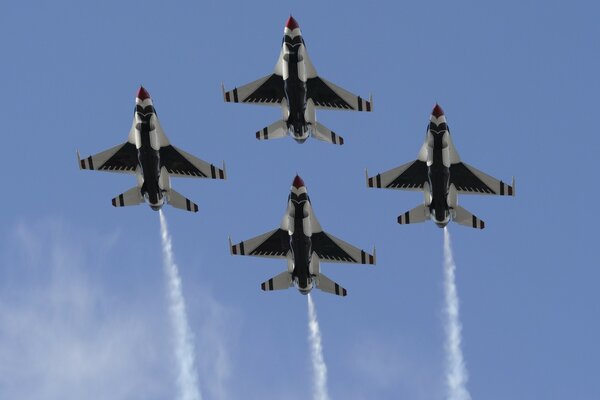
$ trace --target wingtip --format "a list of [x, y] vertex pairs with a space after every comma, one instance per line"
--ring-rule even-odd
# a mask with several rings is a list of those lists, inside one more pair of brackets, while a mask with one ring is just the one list
[[224, 159], [222, 162], [223, 169], [222, 167], [223, 173], [223, 179], [227, 179], [226, 165]]
[[516, 195], [516, 183], [514, 175], [512, 178], [512, 186], [513, 190], [512, 195], [514, 198]]
[[231, 236], [228, 236], [229, 247], [230, 255], [233, 255], [233, 247], [232, 243]]
[[224, 102], [226, 102], [226, 97], [224, 84], [222, 81], [221, 84], [222, 94]]
[[369, 99], [370, 107], [370, 111], [373, 112], [374, 108], [373, 98], [372, 94], [370, 94]]
[[365, 176], [367, 187], [369, 187], [369, 181], [368, 170], [369, 169], [365, 168]]
[[374, 244], [373, 249], [373, 265], [376, 265], [377, 259], [376, 252], [376, 248]]
[[76, 151], [78, 162], [78, 168], [81, 170], [82, 169], [81, 164], [81, 160], [80, 153], [78, 149], [76, 149]]

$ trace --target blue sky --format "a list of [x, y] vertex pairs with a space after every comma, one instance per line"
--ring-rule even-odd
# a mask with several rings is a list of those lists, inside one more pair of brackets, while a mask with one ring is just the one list
[[[196, 344], [201, 389], [206, 399], [306, 399], [311, 387], [306, 324], [306, 299], [294, 291], [262, 293], [258, 284], [283, 270], [283, 262], [229, 256], [226, 236], [240, 241], [276, 227], [284, 211], [289, 187], [296, 171], [304, 178], [323, 229], [364, 249], [377, 245], [378, 266], [324, 264], [323, 272], [349, 289], [346, 299], [315, 292], [329, 374], [329, 391], [333, 399], [444, 399], [442, 304], [442, 231], [432, 224], [397, 226], [396, 216], [420, 203], [421, 194], [365, 188], [364, 168], [373, 174], [415, 159], [423, 139], [429, 113], [436, 101], [444, 107], [458, 152], [465, 161], [500, 179], [517, 178], [517, 198], [461, 197], [459, 202], [487, 222], [484, 232], [451, 225], [460, 297], [465, 356], [473, 399], [600, 399], [599, 360], [597, 229], [600, 217], [595, 210], [597, 154], [600, 146], [596, 125], [600, 71], [598, 5], [591, 1], [534, 1], [380, 2], [376, 5], [341, 2], [116, 2], [8, 2], [1, 7], [0, 111], [5, 151], [0, 161], [5, 188], [0, 251], [0, 398], [43, 399], [114, 398], [168, 399], [175, 391], [175, 368], [162, 268], [158, 215], [145, 206], [114, 210], [109, 199], [135, 185], [132, 177], [77, 170], [75, 149], [89, 155], [124, 141], [130, 126], [136, 90], [143, 83], [153, 97], [163, 127], [173, 144], [214, 164], [227, 161], [228, 181], [173, 180], [175, 189], [199, 203], [198, 215], [166, 208]], [[270, 73], [278, 55], [284, 24], [291, 11], [299, 22], [314, 65], [323, 77], [360, 95], [374, 94], [374, 114], [318, 111], [318, 120], [347, 139], [342, 148], [314, 141], [299, 145], [291, 140], [257, 142], [253, 133], [281, 117], [279, 109], [222, 103], [220, 84], [241, 85]]]

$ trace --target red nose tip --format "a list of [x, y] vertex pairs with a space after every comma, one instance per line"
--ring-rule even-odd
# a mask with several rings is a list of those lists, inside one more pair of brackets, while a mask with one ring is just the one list
[[150, 96], [149, 94], [143, 86], [140, 86], [140, 89], [139, 89], [137, 94], [137, 98], [143, 101], [144, 100], [150, 98]]
[[432, 112], [432, 115], [437, 118], [438, 118], [443, 115], [444, 115], [444, 113], [441, 107], [436, 103], [436, 104]]
[[293, 186], [298, 189], [305, 186], [304, 182], [297, 174], [293, 182]]
[[299, 26], [296, 20], [290, 15], [290, 16], [286, 24], [286, 27], [291, 30], [297, 29]]

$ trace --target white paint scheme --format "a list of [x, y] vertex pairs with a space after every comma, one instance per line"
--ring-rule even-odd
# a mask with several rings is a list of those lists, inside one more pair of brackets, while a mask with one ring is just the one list
[[[133, 144], [138, 151], [142, 146], [141, 131], [137, 128], [142, 121], [137, 112], [135, 111], [127, 142], [111, 148], [82, 160], [77, 150], [78, 163], [79, 169], [96, 169], [102, 171], [135, 174], [137, 186], [122, 194], [122, 200], [119, 195], [113, 199], [113, 205], [117, 207], [141, 204], [144, 200], [153, 207], [160, 207], [166, 203], [184, 210], [196, 212], [198, 208], [196, 204], [171, 189], [170, 176], [183, 177], [208, 177], [214, 179], [226, 179], [225, 163], [220, 169], [182, 150], [172, 146], [177, 154], [206, 176], [191, 175], [189, 171], [183, 171], [175, 169], [168, 170], [165, 166], [161, 167], [158, 179], [158, 185], [164, 194], [159, 204], [151, 204], [147, 197], [141, 195], [141, 191], [144, 181], [143, 171], [139, 164], [125, 168], [108, 166], [99, 168], [110, 162], [111, 158], [128, 143]], [[153, 149], [157, 151], [171, 145], [162, 127], [155, 111], [150, 118], [150, 144]], [[136, 104], [142, 107], [153, 106], [153, 100], [149, 97], [142, 99], [136, 96]], [[145, 90], [141, 87], [139, 91]]]
[[[366, 100], [318, 76], [317, 72], [309, 56], [306, 46], [303, 41], [298, 43], [298, 78], [306, 84], [310, 79], [319, 78], [322, 84], [337, 95], [348, 106], [343, 106], [335, 102], [320, 101], [312, 97], [311, 93], [307, 93], [307, 102], [312, 103], [307, 105], [306, 113], [312, 116], [305, 121], [311, 126], [300, 136], [295, 136], [291, 128], [286, 134], [301, 142], [310, 136], [314, 137], [319, 140], [335, 144], [343, 144], [344, 140], [336, 140], [340, 137], [335, 134], [332, 139], [332, 131], [322, 125], [317, 126], [315, 110], [318, 109], [364, 111], [373, 111], [373, 105], [372, 95]], [[282, 110], [282, 120], [288, 122], [290, 111], [285, 96], [275, 98], [266, 96], [258, 98], [252, 97], [266, 82], [274, 76], [281, 77], [282, 82], [289, 79], [289, 49], [284, 41], [272, 74], [266, 76], [230, 91], [226, 91], [222, 84], [223, 97], [225, 102], [238, 102], [250, 104], [280, 106]], [[257, 139], [263, 140], [283, 137], [278, 129], [279, 125], [275, 123], [257, 133]], [[292, 29], [286, 26], [283, 33], [293, 39], [303, 36], [299, 27]]]
[[[425, 180], [421, 182], [411, 182], [414, 184], [399, 186], [393, 183], [417, 162], [424, 162], [429, 168], [433, 163], [434, 134], [428, 127], [424, 142], [418, 154], [417, 159], [382, 173], [370, 178], [366, 170], [367, 187], [373, 187], [415, 191], [422, 191], [424, 195], [424, 207], [419, 206], [398, 217], [398, 222], [402, 224], [407, 223], [406, 214], [408, 214], [408, 223], [422, 222], [430, 218], [439, 225], [447, 223], [451, 219], [460, 224], [476, 228], [483, 229], [484, 222], [458, 205], [458, 194], [478, 194], [515, 196], [515, 181], [513, 176], [512, 185], [507, 184], [480, 171], [462, 161], [453, 142], [449, 129], [443, 130], [442, 164], [448, 168], [461, 164], [472, 175], [488, 187], [490, 191], [479, 190], [475, 185], [471, 187], [467, 185], [458, 187], [454, 183], [450, 184], [446, 199], [451, 213], [445, 221], [436, 221], [433, 214], [429, 212], [428, 206], [432, 204], [432, 196], [429, 182]], [[447, 123], [444, 113], [436, 117], [432, 112], [429, 120], [438, 126], [443, 123]]]
[[[268, 258], [285, 259], [287, 264], [287, 270], [273, 278], [273, 290], [289, 288], [293, 284], [292, 277], [295, 266], [292, 250], [274, 249], [261, 250], [261, 246], [275, 235], [279, 234], [283, 231], [287, 238], [287, 244], [291, 241], [294, 230], [295, 212], [302, 212], [302, 222], [304, 234], [309, 237], [322, 233], [326, 235], [332, 242], [347, 254], [355, 261], [341, 259], [333, 255], [320, 252], [313, 243], [313, 252], [310, 260], [309, 271], [317, 288], [327, 292], [340, 295], [341, 292], [346, 293], [345, 289], [338, 285], [338, 293], [335, 292], [335, 283], [323, 275], [320, 268], [320, 262], [376, 264], [376, 252], [374, 247], [372, 255], [328, 233], [324, 232], [314, 212], [310, 200], [304, 201], [301, 210], [297, 210], [294, 204], [294, 200], [290, 198], [279, 228], [234, 245], [229, 238], [230, 254], [235, 255], [249, 255]], [[305, 186], [298, 187], [292, 186], [291, 191], [294, 195], [308, 194]], [[270, 281], [263, 282], [263, 287]]]

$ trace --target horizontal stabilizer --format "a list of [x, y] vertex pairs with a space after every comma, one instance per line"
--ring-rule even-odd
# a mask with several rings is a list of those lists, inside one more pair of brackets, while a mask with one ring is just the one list
[[317, 139], [323, 141], [328, 142], [333, 144], [342, 145], [344, 144], [344, 139], [340, 136], [323, 125], [318, 122], [316, 122], [313, 128], [312, 132], [312, 136]]
[[292, 286], [292, 276], [288, 271], [284, 271], [284, 272], [260, 284], [263, 291], [267, 291], [280, 290], [287, 289]]
[[325, 292], [333, 294], [340, 296], [347, 296], [347, 290], [336, 283], [321, 273], [318, 277], [316, 281], [317, 281], [317, 288]]
[[429, 211], [428, 207], [422, 204], [407, 212], [399, 216], [397, 220], [399, 224], [409, 224], [418, 223], [426, 221], [429, 217]]
[[129, 190], [112, 199], [112, 205], [115, 207], [122, 207], [127, 206], [138, 205], [144, 201], [139, 187], [137, 186]]
[[265, 140], [282, 138], [287, 136], [287, 125], [285, 121], [280, 120], [264, 128], [256, 133], [256, 139], [261, 140]]
[[198, 205], [183, 196], [174, 190], [171, 189], [168, 195], [168, 204], [176, 208], [192, 212], [198, 212]]
[[480, 219], [462, 207], [456, 206], [454, 209], [455, 214], [453, 219], [456, 223], [478, 229], [484, 229], [485, 225], [484, 221]]

